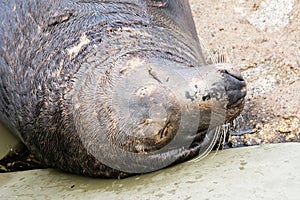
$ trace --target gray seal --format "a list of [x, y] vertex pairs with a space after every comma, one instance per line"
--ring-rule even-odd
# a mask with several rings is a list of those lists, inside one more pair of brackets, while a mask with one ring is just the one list
[[150, 172], [206, 154], [212, 149], [218, 139], [220, 126], [231, 121], [239, 115], [243, 108], [246, 91], [246, 84], [239, 71], [227, 64], [207, 64], [202, 54], [189, 5], [187, 0], [18, 0], [10, 1], [0, 0], [0, 66], [0, 119], [28, 148], [43, 164], [63, 171], [95, 177], [121, 178], [136, 174]]

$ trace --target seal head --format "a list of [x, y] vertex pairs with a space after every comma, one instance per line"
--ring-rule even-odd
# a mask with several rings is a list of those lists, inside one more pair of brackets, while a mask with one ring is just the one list
[[44, 164], [64, 171], [96, 177], [121, 178], [134, 174], [151, 172], [198, 156], [202, 156], [211, 150], [219, 136], [219, 126], [233, 120], [242, 110], [246, 93], [245, 82], [239, 73], [231, 67], [224, 64], [208, 65], [202, 55], [191, 13], [187, 0], [160, 1], [156, 0], [132, 0], [102, 1], [96, 0], [60, 1], [20, 1], [1, 1], [0, 16], [3, 22], [0, 26], [0, 119], [28, 148]]

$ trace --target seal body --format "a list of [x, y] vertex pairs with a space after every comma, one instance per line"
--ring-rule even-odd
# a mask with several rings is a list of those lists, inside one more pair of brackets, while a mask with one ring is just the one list
[[8, 1], [0, 0], [0, 17], [2, 21], [0, 28], [0, 119], [29, 149], [44, 164], [64, 171], [96, 177], [122, 178], [133, 174], [150, 172], [207, 153], [214, 144], [218, 135], [218, 127], [224, 123], [232, 121], [242, 111], [245, 93], [245, 82], [239, 73], [225, 65], [208, 65], [202, 55], [189, 6], [187, 0], [46, 0], [22, 0]]

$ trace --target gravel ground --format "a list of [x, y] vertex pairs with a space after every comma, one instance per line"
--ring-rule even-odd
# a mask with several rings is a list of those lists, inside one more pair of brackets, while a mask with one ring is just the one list
[[[195, 22], [199, 36], [203, 44], [213, 57], [221, 54], [225, 54], [232, 64], [241, 70], [244, 77], [247, 82], [248, 92], [245, 108], [237, 124], [235, 136], [229, 136], [229, 143], [231, 147], [235, 147], [253, 145], [265, 143], [295, 142], [300, 142], [300, 54], [300, 4], [299, 0], [253, 0], [249, 1], [243, 0], [190, 0]], [[245, 132], [246, 134], [238, 135]]]

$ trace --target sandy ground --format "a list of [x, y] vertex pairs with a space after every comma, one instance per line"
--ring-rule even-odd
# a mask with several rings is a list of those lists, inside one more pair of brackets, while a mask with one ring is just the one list
[[249, 1], [243, 0], [190, 0], [191, 5], [198, 34], [205, 46], [214, 57], [220, 54], [225, 54], [232, 64], [241, 70], [244, 77], [247, 82], [247, 87], [248, 91], [245, 109], [234, 130], [235, 134], [246, 133], [246, 134], [235, 136], [230, 136], [229, 143], [232, 147], [252, 145], [264, 143], [275, 143], [293, 141], [300, 142], [300, 26], [300, 4], [299, 0], [253, 0]]

